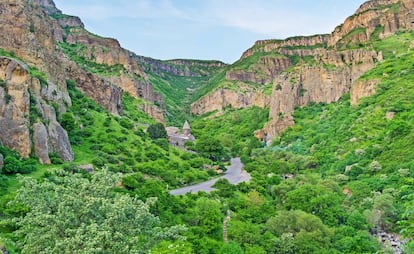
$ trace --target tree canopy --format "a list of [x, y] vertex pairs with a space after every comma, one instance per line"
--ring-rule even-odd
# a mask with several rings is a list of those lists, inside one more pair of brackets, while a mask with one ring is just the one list
[[145, 202], [133, 197], [117, 193], [113, 190], [120, 181], [117, 176], [106, 171], [93, 173], [90, 180], [78, 174], [73, 175], [62, 172], [61, 176], [53, 176], [40, 183], [28, 177], [19, 177], [22, 186], [12, 204], [25, 206], [30, 210], [24, 216], [14, 219], [18, 227], [17, 234], [21, 239], [18, 243], [21, 248], [22, 253], [70, 253], [75, 250], [79, 253], [147, 253], [152, 246], [165, 239], [170, 240], [180, 238], [180, 234], [185, 228], [181, 226], [175, 226], [167, 228], [161, 228], [159, 218], [150, 213], [150, 207], [156, 200], [150, 199]]
[[151, 139], [167, 138], [167, 133], [164, 126], [160, 123], [156, 123], [151, 125], [150, 125], [147, 130], [148, 133]]

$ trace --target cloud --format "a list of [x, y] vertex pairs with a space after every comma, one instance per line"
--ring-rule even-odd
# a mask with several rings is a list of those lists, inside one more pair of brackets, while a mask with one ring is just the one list
[[[337, 17], [336, 11], [332, 11], [337, 4], [337, 0], [326, 0], [321, 2], [298, 0], [257, 0], [253, 1], [243, 0], [233, 0], [229, 1], [217, 0], [98, 0], [74, 0], [70, 1], [56, 0], [59, 6], [69, 13], [75, 13], [83, 18], [96, 21], [114, 18], [135, 18], [151, 20], [169, 19], [181, 22], [193, 23], [194, 26], [201, 25], [213, 27], [232, 27], [260, 35], [273, 37], [303, 34], [327, 33], [345, 17]], [[326, 12], [321, 14], [321, 9]]]
[[185, 13], [175, 7], [171, 0], [141, 0], [137, 1], [129, 0], [111, 0], [101, 1], [95, 0], [87, 1], [77, 0], [69, 2], [62, 0], [56, 0], [58, 8], [62, 8], [67, 14], [75, 13], [83, 18], [97, 21], [106, 19], [117, 18], [137, 18], [150, 19], [173, 18], [186, 19]]
[[[288, 36], [300, 34], [305, 30], [307, 34], [324, 33], [330, 32], [334, 25], [338, 25], [341, 20], [332, 12], [322, 13], [318, 11], [320, 3], [311, 2], [306, 4], [306, 1], [292, 0], [281, 0], [277, 1], [259, 0], [252, 1], [238, 0], [227, 1], [215, 0], [209, 0], [209, 12], [214, 13], [215, 20], [222, 25], [233, 27], [261, 35], [268, 36]], [[335, 1], [331, 1], [331, 4], [335, 4]], [[309, 8], [305, 7], [309, 4]]]

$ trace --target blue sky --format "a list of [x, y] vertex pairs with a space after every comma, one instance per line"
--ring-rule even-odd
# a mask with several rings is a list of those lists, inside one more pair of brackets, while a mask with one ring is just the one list
[[179, 58], [213, 60], [219, 60], [229, 63], [236, 61], [246, 49], [252, 46], [256, 40], [265, 39], [282, 39], [290, 36], [329, 33], [347, 17], [354, 13], [365, 0], [217, 0], [69, 0], [54, 0], [57, 7], [67, 14], [79, 16], [89, 31], [99, 35], [118, 39], [122, 46], [140, 55], [148, 56], [159, 59], [172, 59]]

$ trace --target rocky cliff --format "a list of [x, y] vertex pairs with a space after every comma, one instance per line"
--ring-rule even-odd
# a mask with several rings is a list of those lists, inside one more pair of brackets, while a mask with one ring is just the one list
[[67, 133], [57, 121], [55, 109], [49, 105], [49, 90], [47, 84], [42, 84], [42, 81], [30, 75], [28, 66], [16, 60], [5, 57], [0, 57], [0, 141], [4, 145], [19, 152], [23, 157], [27, 157], [32, 153], [36, 155], [41, 163], [48, 164], [50, 163], [49, 153], [57, 152], [64, 161], [72, 161], [74, 155], [71, 148]]
[[[126, 91], [137, 98], [141, 98], [146, 102], [142, 109], [160, 121], [163, 121], [163, 99], [161, 95], [154, 92], [150, 83], [131, 52], [121, 48], [116, 40], [99, 37], [88, 32], [84, 29], [83, 24], [79, 18], [63, 14], [56, 7], [52, 0], [5, 0], [0, 2], [0, 34], [0, 52], [1, 60], [0, 81], [2, 85], [0, 92], [1, 103], [0, 108], [0, 139], [2, 144], [18, 151], [25, 158], [31, 154], [37, 155], [42, 163], [50, 163], [49, 154], [55, 152], [59, 154], [62, 159], [69, 161], [73, 160], [73, 153], [66, 132], [58, 122], [58, 114], [66, 113], [66, 108], [71, 106], [71, 99], [67, 91], [66, 82], [69, 78], [74, 80], [78, 89], [113, 114], [120, 114], [122, 110], [122, 91]], [[83, 50], [77, 55], [67, 53], [64, 46], [73, 46], [81, 45]], [[113, 70], [106, 74], [108, 69]]]
[[161, 76], [165, 73], [172, 75], [187, 77], [199, 77], [212, 75], [216, 70], [225, 67], [226, 65], [225, 63], [218, 61], [191, 60], [184, 59], [162, 60], [154, 59], [149, 57], [141, 56], [135, 56], [137, 60], [145, 71], [151, 73]]
[[203, 97], [199, 100], [191, 105], [191, 112], [195, 114], [200, 115], [206, 112], [216, 111], [214, 110], [220, 111], [226, 107], [237, 109], [248, 107], [253, 105], [264, 108], [270, 106], [270, 96], [262, 92], [257, 92], [253, 90], [241, 92], [228, 89], [218, 89], [213, 92]]
[[[351, 92], [351, 100], [353, 104], [357, 103], [358, 99], [373, 94], [378, 81], [358, 81], [359, 77], [367, 71], [375, 67], [376, 63], [383, 60], [382, 52], [377, 52], [372, 45], [372, 40], [379, 40], [403, 30], [410, 30], [414, 28], [414, 0], [373, 0], [365, 3], [353, 15], [348, 18], [330, 34], [301, 37], [294, 37], [283, 40], [264, 40], [256, 42], [253, 47], [244, 52], [240, 60], [228, 67], [224, 80], [218, 82], [217, 89], [206, 95], [192, 105], [191, 111], [196, 114], [201, 114], [213, 110], [220, 110], [229, 105], [239, 105], [244, 108], [255, 104], [253, 100], [244, 100], [244, 104], [238, 103], [245, 93], [239, 92], [233, 87], [233, 92], [226, 95], [227, 83], [234, 87], [234, 82], [261, 88], [269, 81], [273, 86], [269, 102], [260, 105], [270, 107], [269, 122], [264, 129], [256, 132], [257, 137], [262, 138], [265, 133], [271, 138], [277, 135], [287, 127], [295, 124], [291, 114], [296, 106], [306, 106], [311, 102], [335, 102], [345, 93]], [[258, 95], [263, 93], [263, 89], [256, 89]], [[202, 105], [206, 103], [212, 103], [212, 105]]]

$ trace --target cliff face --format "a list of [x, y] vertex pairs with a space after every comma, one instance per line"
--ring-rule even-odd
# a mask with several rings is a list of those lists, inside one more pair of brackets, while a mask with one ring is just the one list
[[[323, 102], [328, 103], [337, 101], [345, 93], [351, 92], [351, 104], [356, 104], [359, 98], [373, 94], [378, 81], [357, 81], [360, 76], [374, 67], [376, 63], [383, 60], [382, 52], [376, 52], [370, 42], [375, 39], [381, 39], [394, 34], [401, 30], [412, 30], [414, 26], [414, 0], [373, 0], [365, 3], [357, 10], [355, 14], [348, 18], [330, 34], [304, 37], [294, 37], [283, 40], [267, 40], [257, 41], [253, 47], [244, 52], [240, 60], [230, 66], [223, 81], [219, 84], [217, 90], [206, 95], [192, 105], [191, 111], [196, 114], [201, 114], [213, 110], [220, 110], [228, 105], [240, 105], [240, 107], [248, 107], [256, 104], [245, 99], [246, 104], [238, 104], [234, 98], [244, 97], [244, 93], [233, 92], [226, 97], [225, 91], [227, 81], [250, 83], [261, 85], [271, 82], [273, 86], [269, 102], [260, 105], [270, 107], [269, 117], [270, 121], [264, 128], [255, 133], [257, 137], [262, 138], [265, 133], [271, 138], [277, 135], [287, 127], [295, 124], [291, 115], [295, 107], [307, 105], [311, 102]], [[258, 94], [262, 93], [261, 89], [257, 89]], [[213, 105], [202, 105], [209, 102]]]
[[288, 57], [284, 57], [276, 56], [278, 57], [267, 56], [259, 58], [257, 62], [249, 66], [247, 70], [239, 69], [232, 69], [226, 72], [226, 80], [236, 81], [251, 82], [261, 84], [263, 85], [272, 82], [280, 73], [284, 71], [292, 65], [291, 61]]
[[[38, 79], [31, 76], [27, 66], [20, 62], [6, 57], [0, 57], [0, 81], [2, 85], [0, 87], [0, 140], [2, 144], [19, 152], [23, 157], [27, 157], [33, 152], [39, 157], [40, 163], [50, 164], [49, 153], [55, 152], [59, 154], [62, 159], [69, 161], [73, 161], [73, 154], [66, 131], [62, 127], [56, 120], [56, 114], [54, 108], [48, 104], [48, 88]], [[33, 133], [30, 133], [30, 129], [33, 129]], [[32, 152], [32, 144], [34, 148]]]
[[199, 100], [191, 105], [191, 112], [195, 114], [200, 115], [206, 112], [216, 111], [215, 110], [219, 111], [223, 109], [223, 107], [229, 107], [237, 109], [242, 108], [248, 107], [253, 105], [264, 108], [269, 106], [270, 102], [270, 97], [263, 93], [258, 93], [254, 91], [246, 91], [242, 93], [233, 90], [227, 89], [217, 89], [212, 93], [208, 95], [203, 97]]
[[375, 33], [375, 29], [379, 29], [378, 37], [383, 38], [391, 35], [402, 29], [414, 29], [414, 22], [413, 12], [414, 2], [411, 0], [372, 0], [362, 4], [355, 14], [346, 19], [343, 25], [339, 26], [334, 30], [328, 43], [328, 45], [338, 48], [349, 42], [358, 43], [363, 43], [368, 42]]
[[[161, 95], [154, 92], [150, 83], [134, 58], [132, 53], [121, 48], [116, 40], [98, 37], [87, 32], [79, 18], [62, 14], [56, 7], [52, 0], [5, 0], [0, 2], [0, 34], [0, 57], [1, 62], [0, 79], [2, 86], [0, 90], [0, 139], [2, 144], [18, 151], [22, 156], [26, 157], [33, 153], [38, 156], [41, 163], [50, 163], [49, 153], [54, 152], [58, 153], [62, 159], [69, 161], [73, 160], [73, 153], [66, 132], [58, 122], [56, 113], [66, 113], [66, 108], [71, 106], [71, 99], [67, 91], [66, 80], [71, 79], [75, 81], [78, 89], [113, 114], [118, 114], [122, 112], [121, 99], [123, 90], [138, 98], [146, 100], [146, 105], [143, 109], [158, 120], [163, 122], [163, 99]], [[99, 68], [103, 66], [110, 68], [116, 67], [121, 71], [105, 75], [87, 68], [75, 60], [79, 59], [88, 61]], [[73, 55], [69, 55], [62, 49], [62, 45], [82, 44], [86, 48], [78, 58], [72, 59]]]
[[[88, 64], [97, 65], [101, 68], [106, 69], [106, 71], [91, 71], [104, 81], [102, 85], [107, 92], [107, 85], [112, 84], [136, 98], [141, 98], [151, 103], [141, 109], [160, 122], [164, 122], [163, 111], [165, 104], [162, 95], [155, 92], [151, 83], [142, 69], [139, 65], [135, 55], [131, 52], [122, 48], [117, 40], [109, 38], [103, 38], [90, 33], [87, 31], [71, 17], [57, 17], [60, 25], [65, 28], [64, 40], [61, 42], [66, 50], [72, 47], [77, 49], [64, 52], [79, 66], [83, 64], [82, 60]], [[90, 89], [88, 87], [80, 89], [89, 97], [94, 98], [93, 94], [87, 93]], [[107, 103], [99, 99], [103, 96], [95, 97], [96, 101], [102, 105]], [[113, 104], [108, 108], [113, 114], [115, 108], [121, 104], [117, 105]], [[115, 92], [110, 98], [114, 99], [119, 92]], [[78, 77], [79, 72], [73, 76]], [[156, 103], [159, 107], [155, 106]]]
[[135, 56], [135, 57], [145, 71], [151, 73], [161, 76], [165, 73], [172, 75], [186, 77], [196, 77], [209, 76], [218, 69], [226, 66], [226, 64], [222, 62], [218, 61], [189, 60], [182, 59], [166, 60], [165, 61], [143, 56]]
[[[330, 57], [324, 58], [327, 61], [314, 66], [298, 66], [294, 71], [280, 75], [275, 79], [272, 94], [270, 101], [270, 110], [269, 114], [273, 119], [265, 126], [264, 131], [271, 137], [275, 137], [285, 128], [293, 124], [291, 116], [295, 107], [308, 105], [311, 102], [321, 103], [319, 102], [329, 103], [337, 101], [341, 98], [343, 94], [348, 93], [355, 82], [364, 73], [374, 67], [376, 62], [382, 61], [382, 56], [374, 51], [367, 51], [359, 49], [357, 50], [352, 50], [334, 54], [316, 54], [318, 58], [324, 55], [330, 55]], [[282, 121], [284, 128], [278, 127]]]
[[[59, 27], [52, 29], [61, 36], [55, 37], [55, 41], [59, 43], [64, 43], [70, 46], [81, 45], [83, 50], [77, 51], [75, 55], [70, 54], [66, 54], [69, 59], [74, 61], [66, 61], [66, 72], [71, 79], [77, 81], [77, 85], [81, 91], [114, 114], [118, 114], [122, 111], [121, 100], [122, 90], [127, 92], [136, 98], [141, 98], [149, 102], [148, 106], [141, 109], [159, 121], [164, 122], [163, 113], [164, 104], [163, 97], [159, 94], [154, 92], [152, 85], [147, 78], [144, 72], [138, 64], [133, 53], [122, 48], [117, 40], [109, 38], [104, 38], [90, 33], [84, 29], [84, 25], [78, 17], [71, 16], [62, 14], [55, 6], [52, 0], [37, 0], [33, 2], [40, 7], [50, 16], [53, 23], [57, 23]], [[106, 73], [92, 72], [88, 70], [85, 71], [79, 59], [110, 68], [116, 66], [119, 72], [110, 74]], [[154, 103], [161, 106], [159, 107], [155, 106]]]

